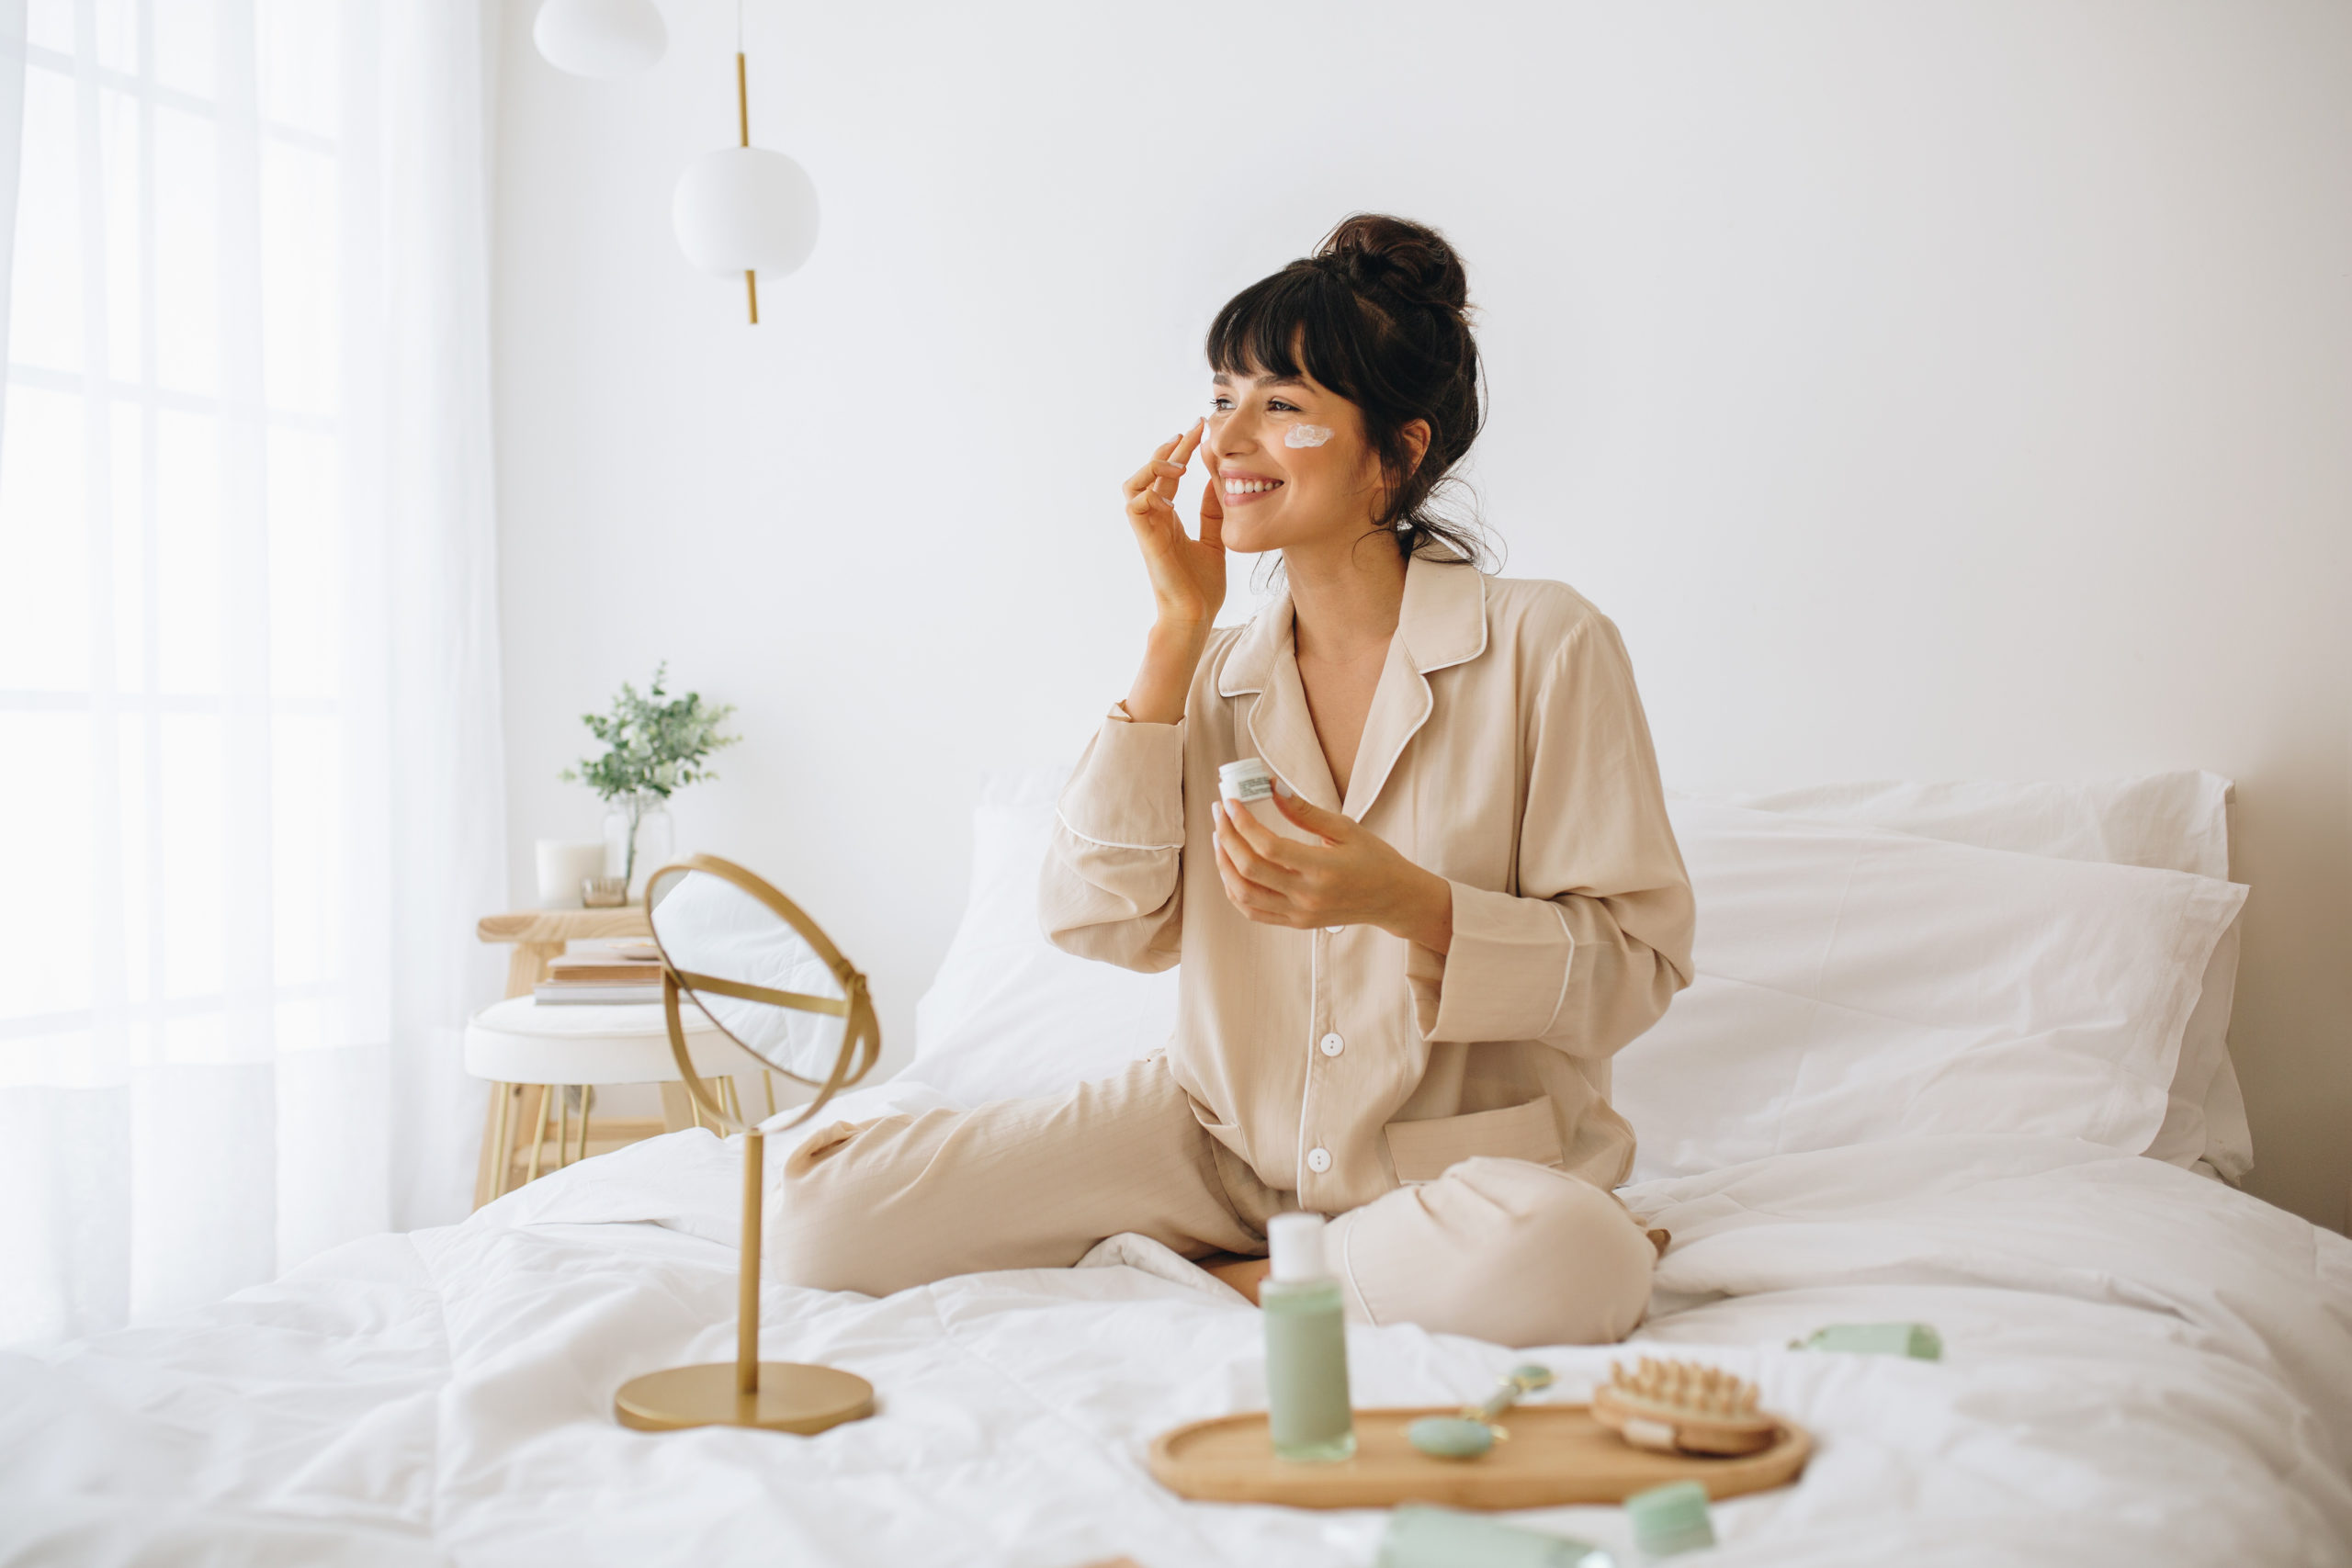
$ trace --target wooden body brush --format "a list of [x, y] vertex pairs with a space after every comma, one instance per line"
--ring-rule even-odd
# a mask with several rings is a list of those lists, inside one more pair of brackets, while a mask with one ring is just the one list
[[1758, 1409], [1758, 1390], [1732, 1373], [1690, 1363], [1644, 1358], [1634, 1367], [1613, 1365], [1610, 1381], [1595, 1390], [1590, 1404], [1591, 1416], [1634, 1446], [1665, 1451], [1728, 1456], [1752, 1453], [1771, 1445], [1781, 1427], [1777, 1418]]

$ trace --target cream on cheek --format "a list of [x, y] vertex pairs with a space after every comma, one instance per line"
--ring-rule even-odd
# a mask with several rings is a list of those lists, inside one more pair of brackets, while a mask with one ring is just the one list
[[1334, 433], [1331, 428], [1309, 423], [1299, 423], [1288, 427], [1283, 439], [1284, 446], [1291, 449], [1319, 447], [1330, 440]]

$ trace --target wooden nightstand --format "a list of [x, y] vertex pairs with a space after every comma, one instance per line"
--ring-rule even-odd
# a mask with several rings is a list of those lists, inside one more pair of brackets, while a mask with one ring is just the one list
[[[469, 1021], [466, 1034], [469, 1070], [493, 1082], [477, 1175], [476, 1208], [541, 1173], [552, 1107], [560, 1104], [564, 1112], [554, 1117], [555, 1153], [549, 1168], [662, 1134], [705, 1124], [677, 1076], [666, 1032], [643, 1021], [659, 1008], [564, 1007], [548, 1010], [565, 1015], [562, 1027], [548, 1028], [535, 1009], [525, 1009], [520, 1018], [500, 1018], [509, 1006], [503, 1002]], [[528, 998], [569, 942], [650, 935], [650, 926], [640, 908], [533, 911], [484, 917], [477, 925], [481, 941], [514, 944], [506, 990], [509, 999]], [[688, 1011], [689, 1051], [707, 1084], [739, 1115], [745, 1113], [746, 1086], [761, 1090], [766, 1113], [809, 1098], [810, 1086], [789, 1082], [780, 1094], [775, 1076], [757, 1070], [756, 1062], [730, 1042], [706, 1062], [705, 1048], [725, 1036], [693, 1009]], [[588, 1138], [589, 1107], [598, 1084], [650, 1084], [659, 1089], [662, 1117], [598, 1118], [596, 1149]], [[520, 1062], [552, 1082], [502, 1081]], [[572, 1107], [579, 1108], [578, 1154], [572, 1155], [568, 1131]], [[616, 1067], [609, 1053], [616, 1046], [628, 1054], [628, 1067]], [[612, 1021], [616, 1034], [594, 1028], [599, 1013]], [[581, 1092], [552, 1100], [549, 1091], [569, 1088]], [[564, 1076], [567, 1061], [578, 1077]]]
[[[479, 921], [476, 934], [483, 942], [513, 943], [506, 990], [508, 998], [526, 996], [547, 976], [550, 960], [562, 954], [569, 941], [650, 936], [651, 931], [643, 909], [634, 905], [618, 908], [527, 911], [488, 916]], [[476, 1208], [510, 1186], [514, 1166], [522, 1161], [512, 1135], [501, 1140], [502, 1109], [508, 1119], [502, 1124], [511, 1132], [537, 1124], [549, 1085], [493, 1083], [477, 1172]], [[650, 1136], [667, 1127], [668, 1118], [660, 1122], [605, 1124], [607, 1134], [628, 1142], [627, 1134]], [[508, 1169], [500, 1171], [502, 1151]]]
[[547, 975], [549, 961], [562, 953], [567, 941], [650, 936], [650, 926], [642, 908], [633, 905], [618, 908], [541, 910], [488, 916], [478, 922], [478, 937], [485, 942], [515, 944], [511, 957], [506, 994], [510, 998], [526, 994]]

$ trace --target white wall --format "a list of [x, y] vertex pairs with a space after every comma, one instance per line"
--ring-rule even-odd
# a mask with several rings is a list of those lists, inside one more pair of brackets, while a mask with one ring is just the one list
[[2203, 765], [2239, 781], [2237, 876], [2254, 884], [2235, 1038], [2267, 1197], [2337, 1225], [2352, 1182], [2352, 7], [2283, 0], [1557, 5], [750, 5], [754, 140], [801, 158], [824, 195], [825, 235], [805, 272], [763, 288], [763, 325], [743, 323], [741, 288], [689, 273], [669, 235], [670, 189], [686, 159], [733, 136], [731, 6], [670, 0], [671, 54], [649, 77], [602, 86], [558, 75], [528, 46], [529, 5], [511, 0], [503, 64], [496, 306], [511, 822], [518, 896], [533, 837], [594, 835], [594, 802], [553, 777], [586, 743], [575, 716], [666, 656], [680, 682], [740, 704], [747, 741], [678, 811], [686, 844], [740, 857], [800, 897], [874, 977], [894, 1059], [959, 909], [970, 784], [982, 767], [1070, 756], [1128, 678], [1148, 606], [1116, 506], [1117, 481], [1202, 404], [1199, 334], [1218, 303], [1360, 207], [1437, 222], [1472, 260], [1494, 410], [1475, 472], [1514, 573], [1571, 581], [1619, 620], [1633, 649], [1670, 780], [1702, 788], [1869, 776], [2050, 777]]

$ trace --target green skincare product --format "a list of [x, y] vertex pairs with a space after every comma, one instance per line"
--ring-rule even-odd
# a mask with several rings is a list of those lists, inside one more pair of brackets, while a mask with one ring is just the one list
[[1266, 1377], [1272, 1441], [1278, 1459], [1322, 1463], [1348, 1460], [1356, 1450], [1349, 1397], [1345, 1336], [1340, 1286], [1326, 1267], [1323, 1216], [1295, 1212], [1274, 1216], [1267, 1225], [1272, 1269], [1259, 1291], [1266, 1337]]
[[1637, 1546], [1645, 1558], [1655, 1559], [1716, 1545], [1704, 1486], [1700, 1482], [1684, 1480], [1630, 1495], [1623, 1502]]
[[1836, 1325], [1818, 1330], [1807, 1339], [1792, 1342], [1792, 1348], [1841, 1352], [1891, 1354], [1929, 1360], [1939, 1360], [1942, 1350], [1940, 1337], [1931, 1325], [1915, 1323], [1887, 1323], [1860, 1325]]
[[1484, 1456], [1503, 1433], [1498, 1418], [1526, 1393], [1550, 1386], [1555, 1380], [1549, 1368], [1528, 1362], [1505, 1376], [1484, 1403], [1464, 1407], [1458, 1417], [1422, 1417], [1409, 1424], [1407, 1438], [1416, 1450], [1433, 1458], [1467, 1461]]
[[1470, 1513], [1427, 1506], [1407, 1505], [1393, 1510], [1381, 1544], [1375, 1568], [1616, 1568], [1613, 1556], [1590, 1543], [1521, 1529]]

